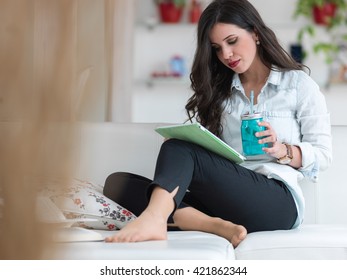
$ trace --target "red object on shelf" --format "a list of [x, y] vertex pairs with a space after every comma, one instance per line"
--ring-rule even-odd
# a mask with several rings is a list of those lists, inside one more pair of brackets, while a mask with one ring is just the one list
[[192, 23], [196, 23], [198, 22], [202, 12], [201, 8], [201, 4], [196, 0], [192, 0], [191, 9], [190, 7], [189, 16], [189, 21]]
[[334, 17], [336, 12], [336, 4], [332, 3], [326, 3], [322, 6], [314, 6], [313, 9], [313, 16], [315, 23], [322, 25], [328, 25], [330, 20], [330, 19]]
[[182, 16], [182, 12], [183, 8], [181, 7], [176, 6], [174, 3], [160, 3], [159, 6], [160, 17], [162, 22], [167, 23], [176, 23], [180, 21]]

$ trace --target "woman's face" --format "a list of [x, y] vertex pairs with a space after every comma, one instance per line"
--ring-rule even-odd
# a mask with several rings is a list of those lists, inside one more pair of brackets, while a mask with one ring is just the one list
[[256, 42], [257, 38], [255, 33], [251, 33], [235, 25], [232, 24], [216, 23], [209, 34], [211, 45], [215, 50], [218, 58], [224, 65], [231, 69], [235, 72], [239, 74], [246, 72], [252, 65], [255, 59], [258, 58], [257, 53], [257, 47]]

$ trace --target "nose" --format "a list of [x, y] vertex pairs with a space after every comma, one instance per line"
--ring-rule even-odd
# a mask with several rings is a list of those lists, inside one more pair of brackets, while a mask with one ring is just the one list
[[222, 51], [223, 53], [223, 58], [227, 60], [232, 59], [230, 58], [234, 55], [233, 54], [232, 48], [228, 47], [230, 48], [225, 47], [225, 49], [224, 47]]

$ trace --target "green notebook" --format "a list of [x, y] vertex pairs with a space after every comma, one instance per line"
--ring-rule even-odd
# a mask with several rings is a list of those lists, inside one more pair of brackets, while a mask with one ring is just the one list
[[243, 162], [246, 158], [208, 130], [201, 125], [197, 123], [189, 124], [183, 124], [166, 126], [162, 126], [155, 129], [155, 131], [162, 135], [165, 138], [174, 138], [194, 143], [199, 145], [238, 164]]

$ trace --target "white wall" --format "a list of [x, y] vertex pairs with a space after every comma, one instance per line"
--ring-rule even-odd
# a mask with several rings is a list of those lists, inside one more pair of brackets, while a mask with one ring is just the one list
[[347, 183], [346, 179], [347, 163], [346, 159], [347, 155], [345, 140], [347, 133], [347, 125], [343, 126], [334, 126], [332, 130], [333, 132], [333, 162], [331, 167], [325, 171], [321, 172], [318, 184], [318, 208], [317, 219], [318, 223], [334, 224], [339, 223], [343, 223], [347, 224]]
[[323, 90], [331, 117], [333, 144], [333, 162], [331, 167], [321, 173], [318, 186], [318, 208], [317, 219], [319, 223], [347, 223], [347, 182], [346, 177], [347, 165], [346, 156], [347, 117], [345, 107], [347, 103], [347, 94], [346, 85], [342, 86], [336, 86], [328, 90]]

